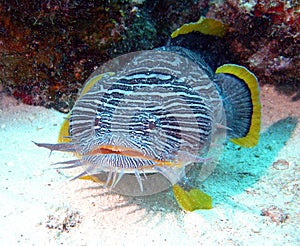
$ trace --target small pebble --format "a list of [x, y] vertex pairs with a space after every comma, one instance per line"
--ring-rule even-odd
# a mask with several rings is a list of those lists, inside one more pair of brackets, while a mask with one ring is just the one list
[[278, 225], [278, 224], [283, 223], [288, 219], [288, 215], [280, 208], [274, 205], [271, 205], [270, 207], [262, 209], [261, 211], [261, 215], [263, 216], [267, 216], [268, 217], [274, 222]]
[[283, 159], [278, 159], [280, 160], [275, 161], [272, 165], [273, 168], [277, 170], [286, 170], [288, 169], [290, 165], [288, 161]]
[[49, 214], [46, 219], [45, 224], [46, 228], [51, 229], [55, 229], [61, 232], [69, 232], [70, 229], [81, 223], [81, 219], [82, 219], [78, 211], [74, 211], [70, 210], [67, 208], [57, 208], [57, 209], [53, 214]]

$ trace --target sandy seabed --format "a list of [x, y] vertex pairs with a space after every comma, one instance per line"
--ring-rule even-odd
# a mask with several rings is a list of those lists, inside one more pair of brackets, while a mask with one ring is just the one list
[[220, 162], [213, 173], [200, 187], [214, 198], [214, 209], [185, 212], [178, 207], [171, 190], [147, 197], [127, 197], [107, 192], [91, 181], [76, 180], [69, 183], [69, 175], [58, 172], [49, 164], [70, 159], [70, 155], [54, 152], [49, 158], [49, 151], [34, 145], [31, 141], [55, 143], [64, 115], [53, 110], [21, 104], [12, 98], [0, 93], [0, 218], [0, 245], [300, 245], [300, 239], [300, 122], [300, 100], [294, 102], [290, 97], [279, 94], [270, 85], [260, 88], [263, 110], [261, 139], [258, 145], [251, 149], [243, 149], [228, 143], [225, 147]]

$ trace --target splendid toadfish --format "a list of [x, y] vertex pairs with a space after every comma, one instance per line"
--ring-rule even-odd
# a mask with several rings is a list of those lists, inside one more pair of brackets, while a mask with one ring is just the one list
[[243, 147], [254, 147], [259, 139], [261, 111], [258, 83], [255, 75], [244, 67], [232, 64], [225, 64], [213, 71], [214, 63], [207, 52], [201, 53], [179, 45], [173, 40], [191, 33], [200, 33], [203, 37], [210, 36], [221, 37], [226, 33], [227, 27], [219, 21], [202, 17], [198, 22], [184, 25], [173, 33], [169, 45], [152, 50], [130, 53], [114, 59], [99, 68], [88, 78], [76, 103], [64, 122], [59, 135], [59, 144], [35, 143], [52, 151], [73, 152], [76, 157], [72, 160], [58, 163], [60, 168], [85, 167], [84, 171], [74, 178], [89, 179], [101, 183], [112, 191], [125, 195], [138, 196], [148, 195], [160, 192], [172, 186], [175, 198], [184, 210], [207, 209], [212, 207], [212, 198], [198, 189], [193, 188], [187, 177], [187, 173], [195, 171], [194, 166], [202, 167], [199, 172], [199, 179], [204, 179], [212, 172], [225, 139]]

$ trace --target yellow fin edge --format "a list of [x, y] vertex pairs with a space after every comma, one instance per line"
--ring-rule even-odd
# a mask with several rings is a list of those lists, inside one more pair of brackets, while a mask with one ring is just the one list
[[193, 211], [199, 209], [211, 209], [212, 207], [212, 197], [210, 196], [198, 189], [192, 189], [188, 191], [187, 191], [180, 187], [179, 185], [175, 184], [173, 187], [173, 192], [176, 199], [181, 208], [186, 211]]
[[97, 82], [105, 75], [107, 74], [111, 75], [114, 73], [102, 73], [104, 74], [97, 75], [89, 79], [85, 84], [82, 90], [79, 98], [85, 95], [95, 84]]
[[258, 82], [256, 76], [245, 67], [233, 64], [225, 64], [216, 69], [216, 73], [232, 74], [245, 82], [250, 90], [253, 109], [250, 128], [248, 133], [245, 137], [239, 138], [235, 138], [229, 140], [234, 143], [243, 147], [254, 147], [258, 142], [260, 132], [261, 116], [261, 105], [259, 97], [259, 91]]
[[171, 36], [173, 38], [177, 37], [178, 35], [187, 34], [193, 32], [200, 32], [207, 35], [222, 37], [225, 35], [228, 29], [228, 26], [220, 21], [212, 18], [206, 18], [202, 16], [201, 16], [199, 20], [196, 22], [188, 23], [183, 25], [172, 33]]
[[71, 141], [69, 137], [68, 139], [69, 133], [69, 123], [70, 113], [69, 113], [63, 122], [60, 129], [58, 139], [58, 143], [62, 143], [69, 142]]

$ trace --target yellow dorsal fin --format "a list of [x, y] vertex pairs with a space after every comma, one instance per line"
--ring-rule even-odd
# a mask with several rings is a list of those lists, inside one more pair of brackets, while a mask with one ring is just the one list
[[258, 82], [256, 76], [251, 72], [247, 69], [245, 67], [233, 64], [226, 64], [216, 69], [216, 74], [222, 73], [234, 75], [245, 83], [250, 91], [251, 96], [252, 108], [251, 124], [248, 132], [246, 136], [239, 138], [234, 138], [230, 139], [230, 141], [243, 147], [254, 147], [258, 142], [260, 132], [261, 114], [261, 105], [259, 97], [259, 91]]
[[203, 34], [221, 37], [223, 37], [226, 33], [228, 29], [228, 26], [221, 22], [221, 21], [210, 18], [206, 18], [202, 16], [201, 16], [199, 20], [196, 22], [189, 23], [185, 24], [176, 30], [171, 34], [171, 37], [174, 38], [178, 36], [178, 35], [187, 34], [193, 32], [200, 32]]

